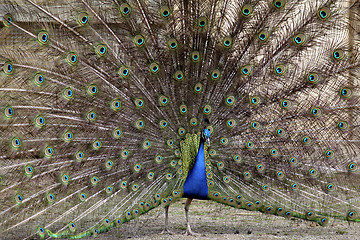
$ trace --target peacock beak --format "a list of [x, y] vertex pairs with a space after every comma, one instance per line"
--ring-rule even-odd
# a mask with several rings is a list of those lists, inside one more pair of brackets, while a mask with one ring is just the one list
[[210, 138], [206, 138], [205, 140], [208, 147], [210, 147]]

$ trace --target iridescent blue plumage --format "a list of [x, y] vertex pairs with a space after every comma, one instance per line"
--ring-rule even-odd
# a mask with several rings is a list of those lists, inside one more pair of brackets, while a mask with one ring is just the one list
[[207, 194], [208, 196], [208, 190], [206, 174], [205, 162], [204, 141], [201, 141], [200, 144], [198, 152], [195, 159], [195, 163], [193, 167], [189, 172], [185, 182], [183, 188], [184, 197], [198, 199], [208, 199]]

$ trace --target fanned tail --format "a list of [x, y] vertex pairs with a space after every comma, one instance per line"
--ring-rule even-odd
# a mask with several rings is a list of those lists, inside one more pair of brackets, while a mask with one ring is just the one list
[[289, 217], [296, 217], [326, 224], [334, 218], [360, 222], [359, 128], [359, 64], [359, 1], [308, 0], [292, 1], [217, 0], [207, 1], [72, 1], [28, 1], [3, 1], [0, 5], [0, 15], [3, 19], [0, 40], [0, 98], [1, 114], [0, 213], [4, 216], [0, 223], [1, 236], [33, 237], [78, 238], [101, 233], [139, 216], [160, 205], [167, 206], [183, 196], [183, 185], [199, 148], [200, 132], [206, 127], [211, 133], [211, 146], [205, 145], [205, 160], [209, 199], [235, 207]]

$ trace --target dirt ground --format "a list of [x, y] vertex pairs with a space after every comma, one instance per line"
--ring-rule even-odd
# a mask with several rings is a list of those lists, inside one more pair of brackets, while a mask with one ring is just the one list
[[[296, 219], [289, 220], [282, 217], [274, 216], [257, 212], [236, 209], [209, 201], [198, 201], [194, 200], [190, 208], [190, 220], [193, 231], [202, 234], [201, 236], [186, 236], [182, 234], [185, 232], [186, 226], [184, 208], [185, 200], [181, 200], [171, 205], [169, 209], [169, 228], [175, 234], [171, 235], [165, 234], [160, 234], [163, 229], [164, 219], [164, 211], [162, 207], [153, 210], [137, 219], [123, 225], [119, 228], [112, 229], [108, 232], [100, 234], [97, 238], [109, 240], [112, 239], [139, 239], [143, 240], [154, 239], [232, 239], [325, 239], [352, 239], [350, 240], [360, 239], [360, 223], [349, 223], [341, 221], [330, 222], [328, 226], [322, 227], [314, 223]], [[86, 239], [93, 239], [92, 236]]]

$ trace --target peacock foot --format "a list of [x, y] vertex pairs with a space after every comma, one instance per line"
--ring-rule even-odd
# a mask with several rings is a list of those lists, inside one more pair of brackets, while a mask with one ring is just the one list
[[172, 235], [175, 233], [171, 231], [167, 228], [163, 228], [165, 229], [159, 234], [167, 234]]
[[202, 234], [193, 232], [191, 229], [191, 228], [188, 227], [185, 232], [184, 235], [193, 236], [205, 236]]

